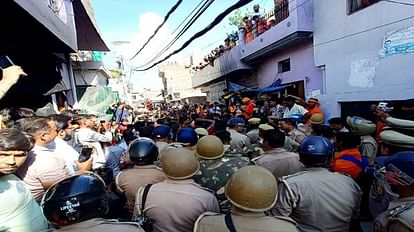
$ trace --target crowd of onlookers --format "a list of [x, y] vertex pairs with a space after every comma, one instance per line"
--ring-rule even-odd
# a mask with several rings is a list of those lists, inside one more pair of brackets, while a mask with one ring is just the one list
[[202, 62], [200, 62], [197, 66], [193, 67], [193, 70], [198, 71], [209, 65], [214, 66], [214, 60], [222, 55], [226, 52], [230, 50], [238, 44], [246, 44], [250, 42], [268, 30], [272, 27], [276, 25], [276, 21], [274, 18], [274, 13], [266, 14], [260, 12], [260, 6], [256, 4], [253, 8], [253, 12], [250, 16], [246, 16], [243, 18], [242, 25], [239, 25], [238, 32], [233, 32], [224, 40], [224, 44], [217, 47], [204, 57]]

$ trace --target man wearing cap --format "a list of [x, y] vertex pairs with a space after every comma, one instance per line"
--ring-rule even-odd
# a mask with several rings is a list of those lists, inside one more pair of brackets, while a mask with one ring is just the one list
[[304, 116], [306, 118], [308, 114], [308, 110], [307, 110], [302, 106], [295, 103], [295, 98], [288, 96], [283, 99], [283, 105], [285, 108], [283, 116], [283, 118], [289, 118], [294, 114], [300, 114]]
[[372, 135], [373, 135], [376, 129], [376, 125], [372, 122], [359, 117], [349, 117], [348, 115], [347, 119], [347, 123], [353, 133], [355, 133], [361, 136], [361, 143], [359, 147], [359, 149], [361, 152], [363, 156], [367, 156], [370, 160], [372, 160], [376, 157], [377, 153], [378, 147], [377, 143]]
[[219, 138], [211, 134], [200, 139], [197, 145], [196, 153], [199, 158], [200, 166], [200, 170], [193, 178], [198, 184], [213, 191], [219, 201], [221, 212], [225, 213], [231, 211], [231, 205], [224, 195], [224, 188], [227, 182], [234, 172], [243, 167], [249, 165], [250, 161], [247, 157], [233, 156], [226, 156], [223, 144]]
[[255, 144], [255, 143], [259, 142], [260, 138], [259, 135], [259, 131], [258, 127], [260, 123], [260, 118], [252, 118], [248, 120], [249, 126], [249, 130], [246, 135], [249, 137], [251, 144]]
[[235, 149], [239, 151], [244, 151], [249, 148], [251, 144], [249, 138], [245, 135], [240, 133], [244, 130], [245, 121], [241, 118], [236, 117], [231, 119], [230, 119], [228, 123], [228, 130], [230, 133], [231, 139], [230, 143], [230, 147], [231, 149]]
[[155, 142], [156, 142], [159, 152], [159, 159], [163, 155], [165, 151], [168, 147], [171, 142], [172, 135], [172, 131], [171, 128], [165, 125], [160, 125], [152, 130], [152, 137]]
[[195, 131], [198, 137], [198, 139], [202, 139], [201, 138], [208, 135], [209, 134], [207, 130], [205, 128], [199, 127], [195, 129]]
[[269, 170], [275, 177], [277, 179], [280, 177], [296, 173], [300, 171], [304, 166], [299, 160], [299, 156], [297, 153], [289, 152], [284, 148], [285, 140], [286, 136], [281, 132], [277, 130], [269, 130], [264, 133], [263, 146], [264, 154], [251, 160], [252, 162]]
[[[194, 182], [191, 178], [199, 171], [200, 165], [194, 153], [184, 148], [179, 148], [175, 149], [170, 149], [161, 159], [161, 163], [163, 171], [167, 178], [162, 182], [152, 185], [149, 190], [147, 196], [144, 211], [146, 215], [154, 222], [153, 227], [153, 232], [164, 231], [177, 232], [192, 231], [194, 224], [199, 216], [206, 211], [219, 212], [219, 206], [216, 198], [214, 194], [203, 188]], [[141, 215], [141, 205], [144, 187], [138, 190], [135, 206], [134, 216]]]

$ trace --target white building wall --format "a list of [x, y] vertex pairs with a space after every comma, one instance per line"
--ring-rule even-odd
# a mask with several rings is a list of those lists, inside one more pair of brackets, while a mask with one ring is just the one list
[[414, 53], [380, 56], [384, 48], [384, 39], [391, 31], [407, 29], [411, 27], [412, 31], [405, 34], [406, 40], [402, 42], [402, 46], [412, 46], [411, 51], [414, 52], [414, 8], [409, 6], [382, 1], [348, 15], [348, 0], [316, 0], [314, 4], [315, 14], [314, 46], [316, 66], [321, 66], [325, 68], [324, 85], [327, 93], [320, 97], [328, 118], [340, 114], [340, 106], [338, 102], [357, 101], [401, 100], [414, 97], [414, 73], [413, 69], [414, 59]]

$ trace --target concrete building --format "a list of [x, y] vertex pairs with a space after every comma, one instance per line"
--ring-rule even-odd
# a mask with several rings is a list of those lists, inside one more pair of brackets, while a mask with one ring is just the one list
[[323, 88], [321, 99], [328, 118], [334, 116], [343, 115], [349, 115], [359, 110], [361, 114], [369, 114], [370, 104], [385, 100], [402, 100], [414, 98], [414, 73], [412, 67], [414, 60], [414, 27], [413, 6], [377, 0], [364, 1], [348, 0], [320, 0], [314, 2], [315, 15], [314, 48], [316, 65], [322, 67], [323, 73]]
[[167, 102], [186, 101], [190, 104], [196, 102], [205, 102], [205, 94], [201, 93], [201, 89], [192, 88], [191, 69], [184, 65], [173, 63], [168, 63], [163, 65], [159, 66], [159, 76], [163, 81], [164, 92], [164, 96]]
[[[215, 59], [214, 64], [206, 66], [201, 70], [196, 72], [192, 77], [193, 87], [202, 87], [203, 91], [207, 93], [207, 100], [212, 101], [218, 101], [223, 93], [223, 89], [229, 87], [229, 83], [235, 83], [244, 86], [262, 88], [268, 86], [276, 81], [280, 79], [282, 84], [285, 88], [283, 93], [288, 93], [304, 98], [318, 94], [323, 91], [322, 86], [322, 70], [315, 66], [312, 46], [313, 42], [312, 36], [314, 28], [313, 25], [313, 0], [291, 0], [289, 1], [275, 1], [275, 8], [280, 8], [274, 15], [277, 24], [248, 43], [240, 43], [234, 48]], [[279, 6], [282, 2], [283, 8]], [[276, 91], [270, 94], [277, 94]]]
[[0, 42], [0, 55], [8, 55], [15, 64], [22, 66], [29, 76], [21, 80], [14, 86], [0, 102], [0, 107], [27, 107], [32, 108], [43, 114], [53, 113], [59, 109], [75, 105], [77, 101], [76, 88], [69, 54], [82, 50], [105, 51], [109, 50], [99, 33], [95, 21], [91, 5], [89, 0], [70, 1], [62, 0], [38, 1], [16, 0], [12, 1], [0, 1], [0, 18], [4, 24], [1, 31]]

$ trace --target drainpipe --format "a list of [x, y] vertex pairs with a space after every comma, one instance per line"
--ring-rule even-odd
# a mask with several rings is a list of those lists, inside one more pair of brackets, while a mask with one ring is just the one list
[[326, 94], [326, 69], [325, 65], [321, 66], [320, 67], [320, 68], [322, 72], [322, 94]]

